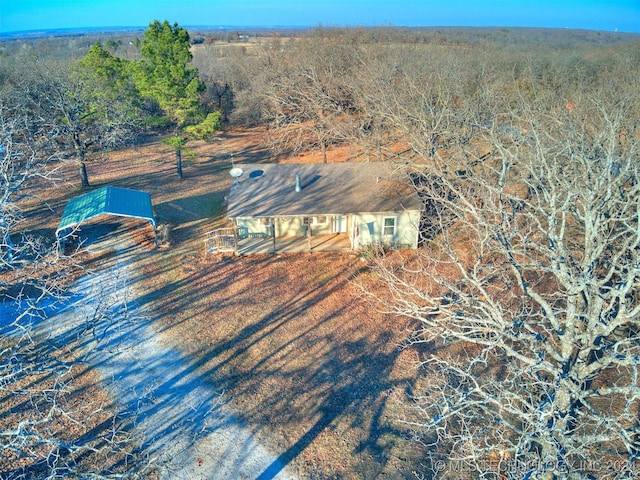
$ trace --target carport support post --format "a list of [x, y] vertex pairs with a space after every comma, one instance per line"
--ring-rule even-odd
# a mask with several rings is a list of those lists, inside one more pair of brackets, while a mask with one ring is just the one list
[[155, 249], [158, 249], [158, 241], [157, 228], [155, 222], [152, 223], [154, 234], [154, 243]]
[[63, 253], [63, 248], [62, 241], [58, 234], [58, 232], [56, 232], [56, 259], [59, 261]]

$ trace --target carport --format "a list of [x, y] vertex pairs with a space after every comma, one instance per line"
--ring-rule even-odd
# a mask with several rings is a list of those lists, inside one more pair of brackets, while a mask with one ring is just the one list
[[56, 232], [57, 240], [65, 239], [81, 224], [101, 215], [109, 215], [141, 219], [146, 220], [153, 226], [155, 242], [157, 246], [156, 224], [150, 194], [146, 192], [118, 187], [106, 186], [72, 199], [66, 206]]

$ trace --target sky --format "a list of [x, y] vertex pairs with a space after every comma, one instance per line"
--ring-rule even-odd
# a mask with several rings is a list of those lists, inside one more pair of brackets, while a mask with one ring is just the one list
[[181, 27], [200, 26], [282, 26], [399, 26], [470, 26], [570, 28], [609, 31], [640, 32], [640, 0], [0, 0], [0, 33], [67, 28], [124, 27], [146, 27], [154, 20], [177, 22]]

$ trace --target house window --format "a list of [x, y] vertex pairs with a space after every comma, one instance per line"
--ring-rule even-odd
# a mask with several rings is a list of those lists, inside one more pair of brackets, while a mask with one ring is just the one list
[[383, 232], [382, 232], [384, 236], [395, 236], [396, 230], [396, 218], [394, 217], [384, 217], [383, 222]]
[[260, 225], [265, 226], [270, 226], [271, 222], [271, 219], [269, 218], [260, 218], [259, 221], [260, 221]]
[[318, 216], [316, 217], [303, 217], [303, 225], [307, 226], [310, 225], [328, 225], [329, 221], [329, 217], [325, 216]]

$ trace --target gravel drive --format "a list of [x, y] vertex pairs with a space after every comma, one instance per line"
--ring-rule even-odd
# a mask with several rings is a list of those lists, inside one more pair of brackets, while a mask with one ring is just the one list
[[133, 276], [125, 255], [119, 254], [111, 265], [81, 278], [73, 290], [75, 299], [43, 325], [51, 341], [61, 345], [82, 334], [84, 360], [97, 368], [106, 382], [108, 390], [122, 409], [135, 420], [134, 433], [143, 439], [144, 450], [149, 456], [150, 462], [159, 469], [161, 479], [291, 479], [275, 455], [257, 442], [251, 432], [239, 423], [228, 405], [224, 404], [223, 395], [200, 377], [196, 365], [177, 350], [163, 341], [162, 336], [155, 329], [154, 322], [139, 309], [131, 298], [130, 280]]

